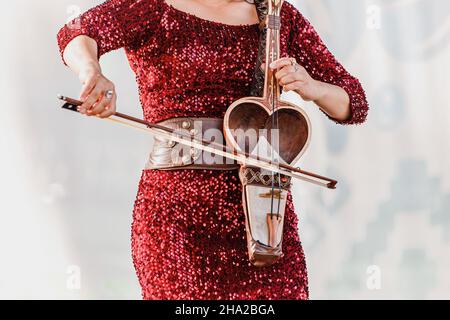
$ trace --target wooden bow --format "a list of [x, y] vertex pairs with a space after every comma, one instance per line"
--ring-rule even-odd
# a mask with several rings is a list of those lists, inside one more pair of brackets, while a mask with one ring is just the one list
[[[305, 171], [299, 168], [251, 155], [246, 152], [233, 150], [224, 145], [195, 138], [189, 135], [161, 125], [156, 124], [134, 117], [122, 113], [116, 112], [112, 117], [101, 120], [111, 121], [119, 124], [130, 127], [179, 143], [183, 145], [237, 161], [239, 163], [256, 167], [280, 174], [288, 176], [317, 185], [331, 189], [336, 189], [337, 181], [329, 178]], [[62, 109], [73, 111], [78, 113], [78, 107], [82, 105], [81, 101], [60, 95], [57, 97], [64, 102]]]

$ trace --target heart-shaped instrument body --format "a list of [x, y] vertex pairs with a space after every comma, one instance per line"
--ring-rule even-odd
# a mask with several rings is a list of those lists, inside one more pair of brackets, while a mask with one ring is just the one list
[[[295, 164], [304, 153], [309, 145], [311, 137], [311, 128], [310, 121], [304, 110], [297, 106], [288, 102], [282, 100], [278, 100], [274, 109], [271, 108], [268, 100], [264, 98], [254, 97], [248, 97], [235, 101], [228, 109], [224, 118], [224, 132], [227, 143], [231, 148], [237, 151], [252, 154], [254, 150], [255, 144], [251, 136], [256, 132], [258, 135], [257, 140], [262, 136], [268, 140], [269, 144], [275, 148], [275, 152], [280, 155], [282, 161], [287, 164]], [[239, 136], [245, 133], [247, 140]], [[276, 135], [271, 129], [277, 129]], [[278, 136], [278, 141], [272, 140]]]

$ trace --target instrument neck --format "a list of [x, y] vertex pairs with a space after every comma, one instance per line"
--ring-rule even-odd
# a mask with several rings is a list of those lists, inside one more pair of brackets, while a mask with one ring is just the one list
[[275, 76], [276, 70], [269, 69], [270, 64], [280, 58], [280, 34], [281, 20], [280, 16], [281, 10], [281, 4], [275, 5], [271, 2], [274, 0], [269, 0], [269, 11], [267, 16], [266, 27], [267, 31], [265, 69], [265, 79], [263, 97], [268, 100], [279, 100], [281, 93], [279, 83]]

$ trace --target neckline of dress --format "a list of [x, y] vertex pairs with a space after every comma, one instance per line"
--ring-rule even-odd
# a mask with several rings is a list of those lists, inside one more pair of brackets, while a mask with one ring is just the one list
[[238, 28], [249, 29], [257, 27], [259, 28], [259, 23], [251, 24], [242, 24], [236, 25], [219, 22], [199, 17], [193, 14], [176, 8], [170, 4], [165, 1], [167, 0], [160, 0], [166, 8], [168, 8], [173, 11], [177, 13], [193, 19], [195, 19], [201, 22], [210, 24], [214, 26], [233, 28]]

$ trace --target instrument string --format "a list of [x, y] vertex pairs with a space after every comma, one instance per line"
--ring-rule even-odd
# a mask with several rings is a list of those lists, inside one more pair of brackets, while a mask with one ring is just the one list
[[[274, 150], [274, 130], [276, 130], [275, 125], [276, 97], [277, 87], [276, 89], [277, 84], [275, 74], [275, 69], [271, 73], [271, 94], [270, 101], [272, 114], [271, 112], [271, 124], [270, 135], [271, 157], [271, 161], [274, 162], [275, 158], [274, 154], [276, 150]], [[271, 173], [271, 218], [273, 218], [274, 210], [275, 186], [275, 175], [273, 171]], [[274, 32], [271, 32], [271, 38], [270, 40], [271, 44], [269, 48], [271, 58], [271, 62], [275, 61], [276, 56], [276, 52], [277, 48], [274, 48], [276, 42], [275, 40], [275, 36]]]
[[[280, 89], [279, 83], [275, 76], [276, 71], [274, 70], [272, 73], [272, 95], [271, 99], [272, 115], [271, 114], [272, 122], [271, 142], [272, 148], [272, 157], [271, 161], [276, 162], [276, 166], [280, 167], [281, 156], [280, 153], [280, 140], [279, 142], [280, 135], [278, 106], [278, 104]], [[278, 172], [276, 173], [272, 171], [272, 205], [271, 214], [273, 214], [273, 204], [275, 196], [275, 189], [277, 190], [277, 208], [276, 215], [279, 216], [280, 214], [282, 195], [281, 178], [281, 174]], [[272, 60], [278, 60], [280, 55], [279, 48], [279, 30], [275, 29], [278, 31], [274, 31], [270, 34], [272, 35], [271, 44], [271, 54]], [[276, 161], [274, 158], [274, 154], [276, 151]], [[276, 189], [275, 186], [275, 178], [277, 184]]]
[[[271, 105], [272, 113], [271, 117], [272, 125], [270, 131], [271, 152], [271, 161], [273, 164], [274, 160], [273, 139], [274, 119], [273, 113], [274, 111], [273, 104], [274, 106], [273, 91], [272, 94]], [[274, 208], [274, 202], [275, 184], [275, 176], [273, 171], [271, 171], [271, 218], [273, 218]]]
[[[280, 166], [280, 162], [281, 158], [280, 151], [280, 144], [279, 137], [280, 139], [280, 134], [279, 129], [280, 131], [279, 124], [279, 114], [277, 111], [276, 118], [276, 124], [277, 134], [276, 138], [277, 138], [276, 144], [277, 150], [277, 163], [278, 169]], [[280, 210], [282, 197], [281, 178], [281, 174], [277, 172], [277, 181], [278, 185], [279, 197], [277, 197], [278, 202], [277, 215], [278, 217], [280, 214]], [[276, 90], [277, 94], [277, 99], [279, 99], [278, 93], [281, 93], [279, 85], [277, 81], [277, 86]], [[277, 39], [276, 43], [277, 47], [277, 55], [279, 59], [279, 49], [278, 45], [279, 43], [279, 39]], [[277, 36], [278, 38], [278, 33], [277, 32]]]

